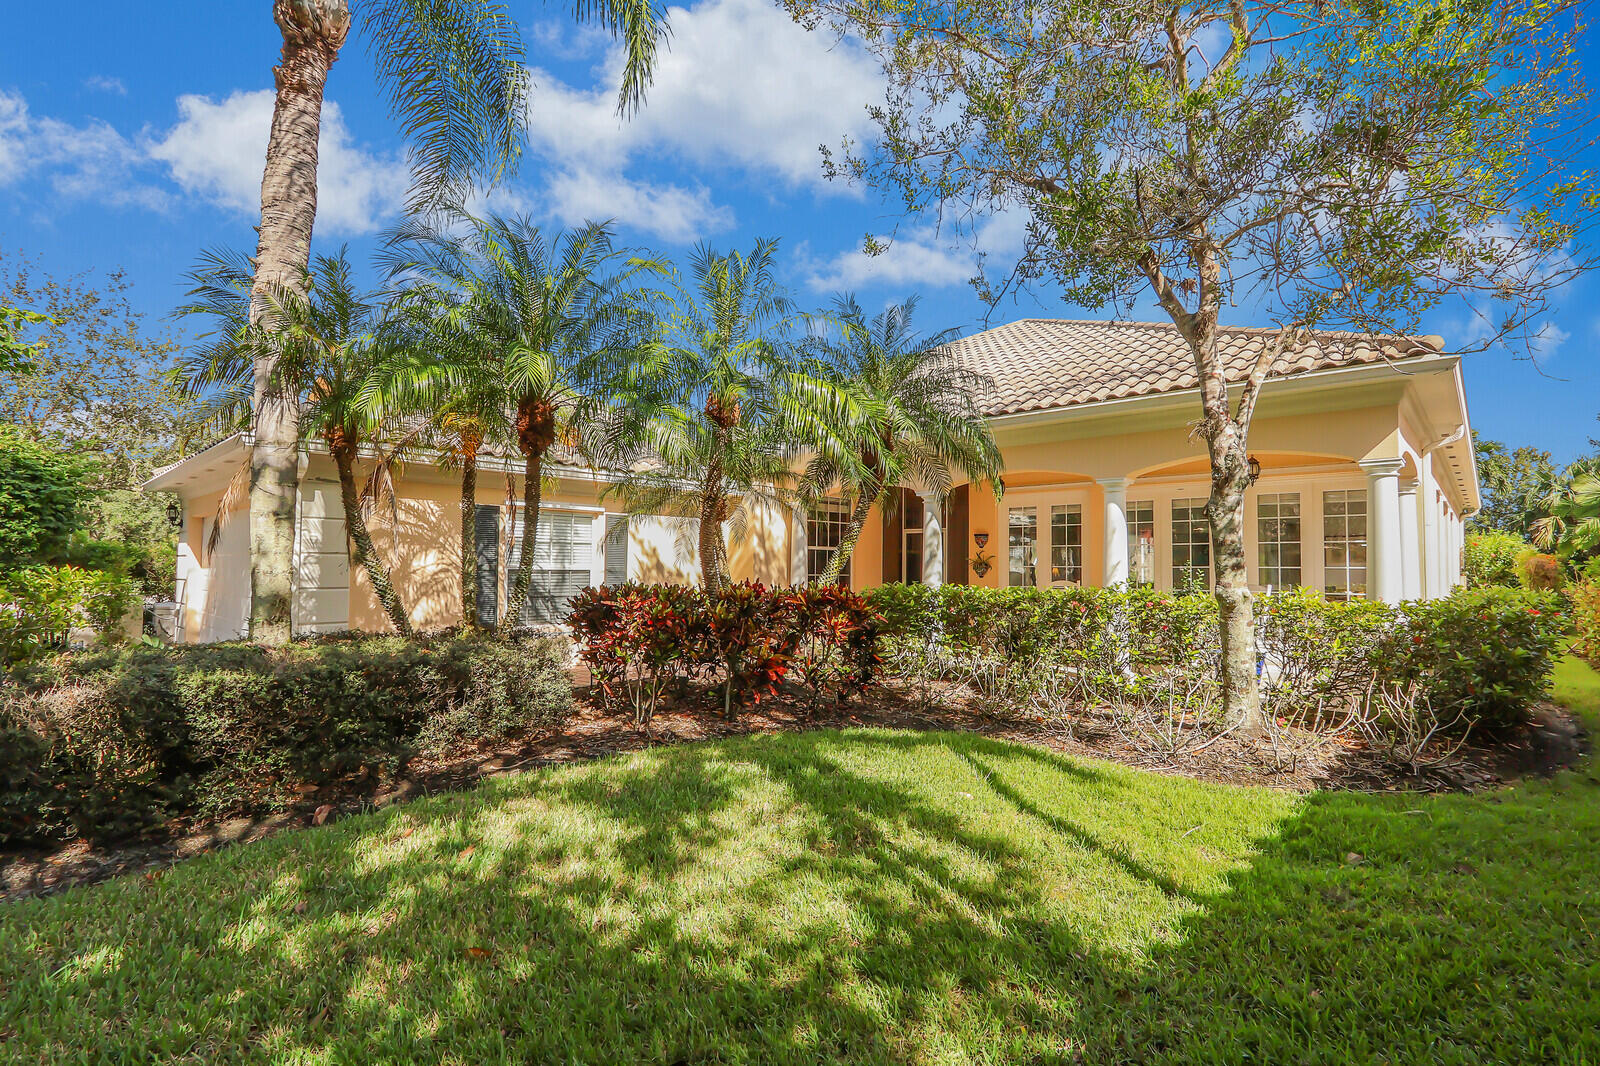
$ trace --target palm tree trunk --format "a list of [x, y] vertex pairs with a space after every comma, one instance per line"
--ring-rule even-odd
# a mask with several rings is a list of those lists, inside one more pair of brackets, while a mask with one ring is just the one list
[[[275, 0], [272, 11], [283, 36], [281, 63], [274, 68], [276, 97], [262, 181], [260, 226], [250, 312], [253, 326], [270, 320], [274, 294], [299, 286], [308, 262], [317, 202], [317, 170], [321, 107], [327, 75], [349, 30], [350, 14], [346, 0]], [[263, 347], [255, 357], [253, 371], [253, 450], [250, 488], [251, 636], [267, 644], [282, 644], [290, 638], [299, 432], [298, 397], [292, 385], [277, 377], [275, 353]]]
[[339, 476], [341, 495], [351, 547], [351, 562], [362, 567], [367, 574], [376, 597], [400, 635], [410, 638], [413, 632], [407, 613], [393, 585], [389, 571], [378, 555], [362, 516], [354, 472], [354, 448], [347, 438], [341, 437], [329, 441]]
[[461, 535], [460, 556], [462, 589], [461, 598], [463, 626], [478, 629], [476, 546], [476, 458], [479, 442], [475, 437], [463, 434], [461, 442], [462, 471], [460, 501], [460, 525]]
[[519, 622], [523, 605], [528, 595], [535, 558], [536, 537], [542, 494], [542, 453], [534, 452], [526, 455], [524, 477], [524, 525], [519, 550], [518, 574], [514, 589], [510, 591], [507, 610], [498, 623], [501, 635], [508, 635]]
[[882, 494], [882, 486], [873, 489], [863, 488], [852, 511], [845, 534], [830, 560], [820, 580], [820, 584], [827, 585], [838, 583], [845, 567], [851, 559], [872, 507]]
[[708, 401], [708, 410], [713, 422], [713, 438], [702, 487], [699, 535], [699, 547], [702, 587], [709, 592], [718, 591], [724, 584], [724, 550], [722, 544], [722, 516], [726, 509], [723, 461], [729, 429], [718, 422], [721, 410]]

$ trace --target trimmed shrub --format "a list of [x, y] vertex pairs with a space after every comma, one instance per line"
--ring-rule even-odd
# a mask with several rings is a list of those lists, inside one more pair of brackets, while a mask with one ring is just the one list
[[14, 571], [0, 578], [0, 669], [25, 660], [41, 657], [65, 648], [72, 629], [92, 629], [114, 642], [121, 634], [120, 623], [138, 599], [132, 582], [116, 573], [72, 566], [33, 566]]
[[668, 688], [684, 689], [692, 682], [715, 682], [726, 715], [779, 694], [788, 679], [806, 692], [812, 708], [828, 696], [841, 701], [871, 685], [877, 673], [880, 620], [861, 597], [838, 587], [771, 588], [759, 583], [736, 583], [712, 593], [686, 586], [630, 584], [587, 589], [570, 600], [569, 623], [580, 646], [579, 654], [606, 701], [626, 698], [640, 727], [649, 723]]
[[276, 650], [248, 644], [133, 649], [115, 654], [64, 656], [19, 673], [0, 692], [0, 788], [0, 843], [57, 839], [76, 834], [97, 840], [140, 835], [167, 821], [282, 810], [302, 792], [331, 785], [364, 790], [401, 771], [417, 752], [560, 725], [570, 710], [570, 688], [557, 642], [501, 643], [486, 639], [450, 637], [419, 641], [369, 637], [300, 641]]
[[1519, 582], [1517, 562], [1520, 555], [1533, 550], [1532, 545], [1519, 536], [1492, 530], [1467, 534], [1464, 540], [1462, 554], [1462, 573], [1468, 585], [1474, 587], [1493, 585], [1516, 586]]
[[[1205, 703], [1212, 699], [1219, 645], [1215, 601], [1208, 595], [1178, 595], [1146, 589], [1002, 589], [889, 585], [871, 591], [870, 600], [885, 618], [887, 669], [905, 679], [956, 682], [1000, 706], [1058, 713], [1086, 704], [1157, 700]], [[1444, 719], [1500, 729], [1526, 720], [1531, 704], [1546, 693], [1564, 624], [1560, 601], [1550, 594], [1487, 586], [1460, 590], [1447, 599], [1394, 606], [1362, 601], [1332, 602], [1304, 589], [1263, 598], [1258, 604], [1257, 647], [1263, 694], [1277, 713], [1295, 713], [1367, 698], [1372, 681], [1416, 686]]]
[[1392, 633], [1393, 644], [1382, 651], [1379, 665], [1394, 681], [1421, 683], [1436, 711], [1459, 711], [1467, 722], [1498, 730], [1526, 722], [1533, 703], [1547, 695], [1553, 668], [1567, 625], [1562, 599], [1554, 594], [1491, 587], [1458, 590], [1445, 599], [1408, 603], [1401, 607], [1402, 623]]
[[1540, 553], [1532, 548], [1518, 554], [1516, 564], [1517, 578], [1522, 588], [1532, 591], [1555, 591], [1560, 589], [1566, 580], [1562, 560], [1558, 555]]

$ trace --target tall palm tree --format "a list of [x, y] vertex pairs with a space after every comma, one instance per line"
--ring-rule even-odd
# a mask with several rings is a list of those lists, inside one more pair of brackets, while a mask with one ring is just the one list
[[493, 350], [475, 343], [464, 322], [462, 298], [428, 285], [418, 285], [399, 294], [393, 326], [409, 335], [409, 343], [390, 345], [392, 355], [367, 379], [361, 402], [375, 414], [387, 413], [415, 423], [413, 430], [438, 447], [445, 463], [456, 465], [460, 474], [460, 537], [461, 611], [464, 625], [479, 626], [476, 542], [477, 474], [483, 447], [509, 444], [507, 380]]
[[[181, 359], [176, 376], [185, 392], [206, 397], [214, 419], [242, 424], [260, 349], [272, 349], [276, 388], [293, 397], [305, 416], [300, 429], [323, 438], [337, 469], [348, 537], [346, 547], [351, 566], [363, 568], [378, 600], [399, 633], [410, 637], [412, 628], [389, 571], [375, 547], [364, 519], [363, 497], [374, 497], [381, 478], [376, 470], [368, 492], [358, 491], [356, 468], [361, 448], [384, 439], [383, 425], [361, 401], [362, 387], [385, 356], [380, 304], [357, 289], [344, 250], [337, 255], [318, 257], [301, 280], [274, 299], [270, 325], [251, 324], [251, 264], [237, 255], [214, 254], [191, 277], [195, 283], [183, 312], [209, 314], [218, 324], [208, 341]], [[393, 455], [379, 459], [381, 469]]]
[[670, 321], [663, 370], [654, 390], [639, 390], [620, 408], [632, 416], [632, 431], [612, 434], [611, 448], [621, 449], [624, 469], [631, 449], [642, 449], [649, 461], [644, 468], [632, 468], [617, 488], [634, 512], [692, 506], [697, 519], [702, 586], [713, 591], [729, 580], [724, 522], [742, 521], [755, 496], [782, 491], [792, 450], [770, 420], [773, 381], [782, 371], [787, 336], [795, 316], [794, 307], [777, 282], [773, 264], [777, 241], [762, 239], [747, 256], [736, 251], [720, 255], [704, 243], [696, 247], [690, 260], [691, 278], [687, 291], [681, 291]]
[[952, 466], [974, 483], [987, 480], [998, 498], [1003, 461], [982, 411], [982, 401], [993, 392], [992, 380], [954, 361], [946, 346], [954, 331], [925, 336], [915, 334], [910, 323], [918, 301], [913, 297], [868, 319], [853, 296], [838, 296], [827, 325], [835, 327], [836, 337], [820, 336], [800, 369], [787, 376], [782, 396], [783, 416], [814, 452], [804, 475], [806, 488], [816, 495], [838, 488], [853, 499], [847, 528], [822, 577], [824, 583], [837, 583], [850, 559], [872, 507], [892, 507], [895, 489], [907, 486], [949, 491]]
[[[248, 314], [252, 325], [268, 325], [282, 292], [296, 290], [308, 270], [317, 202], [318, 141], [326, 80], [358, 15], [362, 20], [379, 82], [409, 144], [414, 167], [411, 209], [424, 212], [460, 199], [475, 181], [495, 181], [516, 162], [528, 85], [518, 25], [505, 4], [488, 0], [272, 0], [272, 13], [283, 40], [280, 63], [274, 68], [276, 95], [263, 172], [259, 234]], [[252, 582], [250, 625], [253, 638], [276, 644], [289, 639], [299, 411], [295, 394], [284, 387], [273, 348], [264, 346], [254, 357], [251, 397], [254, 437], [250, 491]], [[623, 43], [625, 58], [618, 109], [625, 113], [640, 105], [667, 25], [652, 0], [582, 0], [575, 9], [579, 20], [600, 23]]]
[[1532, 538], [1535, 544], [1546, 550], [1555, 550], [1567, 555], [1591, 553], [1600, 548], [1600, 459], [1588, 458], [1571, 463], [1539, 502], [1537, 509], [1543, 515], [1532, 523]]
[[392, 273], [421, 278], [455, 305], [448, 317], [449, 347], [475, 347], [482, 361], [466, 370], [447, 362], [429, 373], [451, 391], [475, 389], [467, 409], [473, 415], [494, 409], [511, 414], [510, 436], [524, 457], [524, 520], [517, 580], [499, 627], [503, 632], [515, 628], [528, 593], [541, 505], [544, 462], [557, 441], [575, 442], [584, 436], [585, 422], [595, 420], [633, 387], [628, 383], [647, 377], [661, 350], [647, 295], [636, 286], [642, 276], [662, 270], [657, 262], [616, 250], [608, 225], [593, 223], [548, 239], [525, 218], [462, 216], [448, 231], [416, 223], [401, 230], [390, 254]]

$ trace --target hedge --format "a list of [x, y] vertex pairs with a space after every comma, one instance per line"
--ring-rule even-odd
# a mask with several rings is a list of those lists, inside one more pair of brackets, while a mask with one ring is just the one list
[[647, 726], [668, 689], [683, 690], [693, 683], [715, 684], [725, 715], [777, 695], [787, 686], [800, 690], [813, 710], [825, 700], [841, 701], [871, 684], [878, 673], [878, 638], [882, 622], [859, 595], [838, 586], [772, 587], [746, 581], [708, 592], [690, 586], [634, 584], [586, 589], [570, 601], [569, 624], [603, 700], [614, 705], [626, 701], [638, 725]]
[[[885, 657], [890, 671], [908, 679], [936, 678], [963, 683], [994, 705], [1050, 710], [1087, 704], [1149, 699], [1199, 701], [1213, 696], [1219, 647], [1215, 599], [1207, 595], [1180, 595], [1147, 589], [1061, 589], [886, 585], [869, 592], [869, 603], [885, 617]], [[1270, 706], [1295, 711], [1363, 697], [1376, 682], [1417, 686], [1436, 713], [1488, 728], [1508, 727], [1526, 720], [1533, 703], [1545, 695], [1566, 623], [1561, 599], [1553, 594], [1498, 587], [1460, 589], [1448, 598], [1393, 606], [1363, 601], [1332, 602], [1304, 589], [1262, 598], [1258, 603], [1257, 650], [1264, 695]]]
[[102, 841], [150, 833], [171, 822], [283, 810], [305, 791], [329, 785], [366, 790], [399, 773], [417, 753], [559, 726], [572, 709], [565, 647], [552, 640], [506, 643], [474, 637], [446, 637], [412, 641], [382, 637], [321, 638], [270, 650], [254, 644], [152, 647], [64, 656], [19, 668], [0, 687], [0, 843], [39, 843], [78, 836]]

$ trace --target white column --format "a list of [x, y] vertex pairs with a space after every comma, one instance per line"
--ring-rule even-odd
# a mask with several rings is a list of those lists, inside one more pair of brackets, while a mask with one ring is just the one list
[[920, 494], [924, 508], [922, 574], [923, 584], [937, 588], [945, 582], [945, 541], [942, 523], [942, 501], [938, 492], [930, 491]]
[[1422, 597], [1434, 600], [1444, 594], [1444, 551], [1441, 538], [1437, 488], [1433, 474], [1431, 455], [1423, 455], [1420, 465], [1419, 500], [1423, 525], [1421, 536], [1423, 558], [1422, 575]]
[[805, 510], [799, 506], [791, 508], [791, 539], [790, 580], [792, 585], [803, 586], [808, 582], [808, 537]]
[[1398, 485], [1402, 580], [1402, 597], [1406, 600], [1420, 599], [1422, 595], [1422, 578], [1421, 571], [1422, 559], [1419, 524], [1418, 483], [1416, 479], [1403, 479]]
[[1402, 595], [1400, 512], [1398, 476], [1403, 461], [1397, 459], [1380, 459], [1360, 462], [1368, 477], [1368, 598], [1387, 603], [1397, 603]]
[[1126, 503], [1127, 478], [1099, 479], [1105, 501], [1104, 526], [1104, 560], [1102, 585], [1109, 588], [1127, 583], [1129, 579], [1129, 569]]

